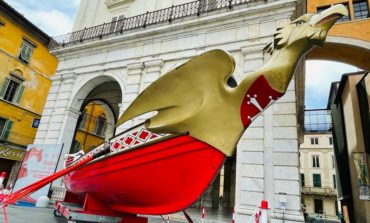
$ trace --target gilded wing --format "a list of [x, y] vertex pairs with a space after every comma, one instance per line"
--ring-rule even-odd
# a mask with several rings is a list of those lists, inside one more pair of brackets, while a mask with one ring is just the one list
[[151, 111], [158, 111], [158, 114], [149, 119], [146, 124], [148, 129], [155, 130], [161, 128], [160, 132], [176, 132], [180, 129], [184, 132], [188, 132], [192, 130], [187, 128], [187, 120], [191, 119], [206, 106], [206, 101], [220, 93], [220, 89], [226, 89], [226, 84], [228, 76], [233, 72], [235, 65], [233, 57], [225, 51], [219, 50], [212, 50], [196, 57], [165, 74], [150, 85], [139, 95], [123, 114], [118, 121], [117, 126], [133, 118]]

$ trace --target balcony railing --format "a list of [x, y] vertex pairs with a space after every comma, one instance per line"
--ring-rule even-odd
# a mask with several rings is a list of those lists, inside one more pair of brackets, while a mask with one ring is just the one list
[[322, 109], [314, 109], [312, 110], [305, 110], [304, 113], [304, 131], [307, 132], [331, 132], [332, 124], [331, 116], [331, 112], [330, 110]]
[[101, 38], [104, 36], [116, 33], [122, 33], [125, 31], [141, 28], [145, 28], [150, 25], [169, 22], [186, 17], [195, 16], [199, 16], [203, 13], [226, 8], [232, 9], [234, 6], [259, 1], [257, 0], [219, 0], [215, 1], [207, 0], [199, 0], [167, 8], [131, 17], [125, 18], [120, 20], [102, 24], [97, 26], [87, 28], [60, 36], [53, 37], [49, 44], [49, 49], [52, 50], [75, 43], [82, 42], [85, 40], [96, 38]]
[[305, 194], [314, 194], [319, 195], [332, 196], [336, 196], [337, 194], [337, 192], [335, 188], [327, 187], [302, 187], [301, 190], [302, 193]]

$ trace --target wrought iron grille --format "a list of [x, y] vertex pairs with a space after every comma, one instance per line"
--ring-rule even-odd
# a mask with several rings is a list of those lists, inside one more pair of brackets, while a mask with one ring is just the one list
[[49, 49], [51, 50], [66, 46], [75, 43], [82, 42], [85, 40], [96, 38], [102, 38], [103, 36], [115, 33], [122, 33], [125, 31], [140, 28], [144, 28], [150, 25], [167, 22], [171, 22], [177, 19], [193, 16], [199, 16], [203, 13], [225, 8], [233, 9], [233, 6], [259, 1], [257, 0], [198, 0], [192, 2], [174, 6], [156, 11], [149, 12], [140, 15], [134, 16], [88, 28], [52, 38], [49, 44]]
[[304, 131], [307, 132], [331, 132], [332, 124], [331, 114], [331, 110], [321, 109], [315, 109], [311, 110], [305, 110], [304, 115]]

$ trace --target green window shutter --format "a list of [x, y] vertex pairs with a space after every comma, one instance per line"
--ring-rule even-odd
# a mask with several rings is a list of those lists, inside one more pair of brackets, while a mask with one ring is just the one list
[[23, 94], [25, 87], [23, 85], [19, 85], [18, 89], [17, 90], [16, 95], [13, 100], [13, 102], [16, 102], [14, 103], [19, 104]]
[[9, 120], [7, 120], [5, 124], [3, 132], [1, 136], [2, 141], [3, 140], [7, 140], [10, 133], [10, 131], [12, 127], [13, 122]]
[[313, 174], [313, 186], [316, 187], [321, 187], [321, 175], [319, 174]]
[[10, 78], [5, 78], [5, 79], [3, 83], [2, 87], [0, 91], [0, 98], [3, 98], [5, 94], [10, 80], [8, 79]]
[[100, 119], [96, 118], [94, 124], [93, 134], [97, 134], [98, 130], [99, 120]]
[[29, 62], [31, 58], [33, 50], [33, 48], [32, 47], [28, 47], [27, 51], [26, 52], [26, 58], [27, 62]]

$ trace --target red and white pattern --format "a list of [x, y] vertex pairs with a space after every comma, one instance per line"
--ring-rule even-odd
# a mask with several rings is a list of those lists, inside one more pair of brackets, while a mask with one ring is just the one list
[[156, 140], [165, 136], [169, 134], [159, 134], [153, 133], [147, 130], [144, 126], [145, 125], [141, 125], [137, 127], [114, 138], [110, 140], [110, 146], [111, 152], [115, 152], [129, 149], [140, 145], [151, 141]]
[[254, 81], [248, 90], [243, 100], [241, 108], [241, 116], [242, 122], [245, 128], [246, 128], [266, 109], [283, 95], [283, 93], [277, 91], [270, 86], [268, 82], [262, 74], [261, 76]]
[[[169, 134], [158, 134], [148, 131], [145, 127], [143, 123], [142, 125], [127, 131], [111, 139], [109, 143], [110, 147], [110, 153], [114, 153], [120, 151], [129, 149], [151, 141], [156, 140], [163, 137]], [[94, 155], [104, 149], [104, 144], [102, 144], [97, 147], [91, 151], [85, 154], [82, 150], [74, 154], [65, 154], [64, 167], [66, 168], [71, 166], [81, 161], [85, 158]]]

